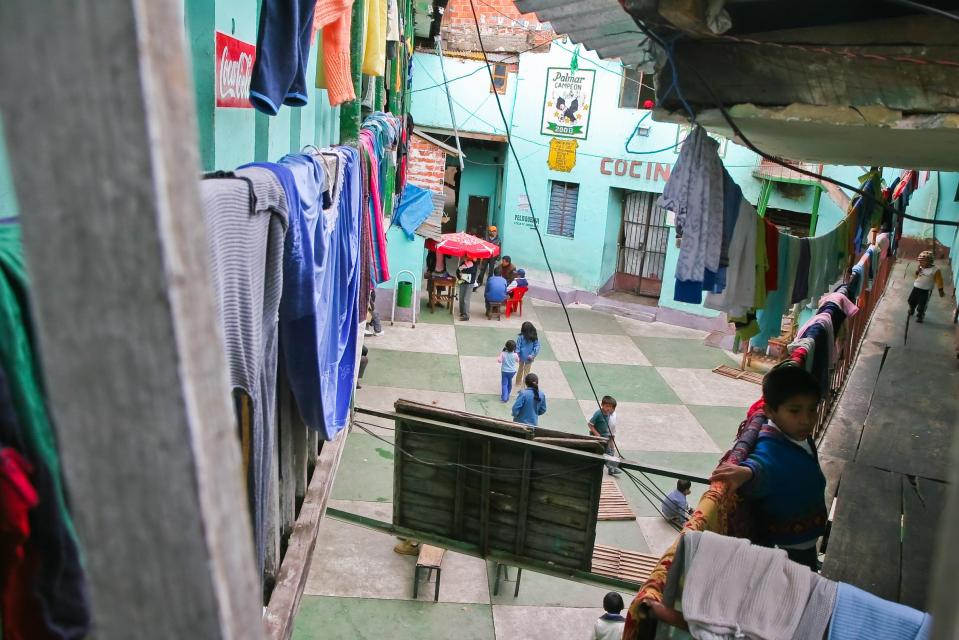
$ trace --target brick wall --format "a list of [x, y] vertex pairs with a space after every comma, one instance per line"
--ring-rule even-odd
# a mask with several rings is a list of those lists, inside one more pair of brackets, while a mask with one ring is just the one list
[[410, 146], [408, 162], [408, 181], [413, 184], [430, 190], [436, 193], [444, 194], [444, 175], [446, 163], [446, 151], [439, 147], [426, 141], [418, 136], [414, 135], [410, 137]]
[[[511, 0], [473, 0], [479, 21], [484, 45], [488, 52], [519, 52], [549, 41], [554, 35], [549, 23], [540, 23], [533, 13], [521, 14]], [[469, 0], [449, 0], [442, 20], [441, 33], [448, 49], [463, 51], [479, 51], [480, 47], [476, 35], [476, 28]]]

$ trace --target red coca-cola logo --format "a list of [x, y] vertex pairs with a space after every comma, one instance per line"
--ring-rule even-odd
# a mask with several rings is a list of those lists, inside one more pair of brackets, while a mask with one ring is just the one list
[[256, 55], [256, 49], [253, 44], [247, 43], [220, 32], [216, 32], [216, 107], [252, 108], [249, 98], [249, 90], [252, 74], [253, 65]]

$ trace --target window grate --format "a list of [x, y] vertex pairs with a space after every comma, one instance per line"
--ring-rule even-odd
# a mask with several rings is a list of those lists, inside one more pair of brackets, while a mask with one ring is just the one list
[[574, 236], [577, 208], [579, 184], [552, 180], [551, 184], [549, 213], [547, 229], [547, 234], [572, 238]]

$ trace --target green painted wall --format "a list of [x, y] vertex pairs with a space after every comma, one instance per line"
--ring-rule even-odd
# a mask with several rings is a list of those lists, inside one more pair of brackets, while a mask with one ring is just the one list
[[330, 108], [325, 91], [312, 87], [317, 61], [317, 46], [313, 46], [307, 71], [309, 104], [301, 108], [282, 107], [277, 116], [271, 117], [259, 113], [252, 109], [220, 108], [214, 106], [215, 61], [214, 35], [217, 30], [249, 43], [256, 43], [258, 7], [258, 0], [184, 0], [185, 19], [191, 51], [197, 106], [201, 160], [204, 170], [229, 170], [251, 161], [276, 161], [285, 154], [301, 150], [306, 145], [327, 146], [338, 142], [339, 108]]

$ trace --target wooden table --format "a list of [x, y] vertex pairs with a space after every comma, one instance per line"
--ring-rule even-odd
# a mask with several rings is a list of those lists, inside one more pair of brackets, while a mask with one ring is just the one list
[[446, 306], [452, 315], [454, 303], [456, 295], [456, 278], [452, 276], [436, 276], [427, 273], [426, 277], [430, 311], [433, 312], [436, 305], [441, 307]]

